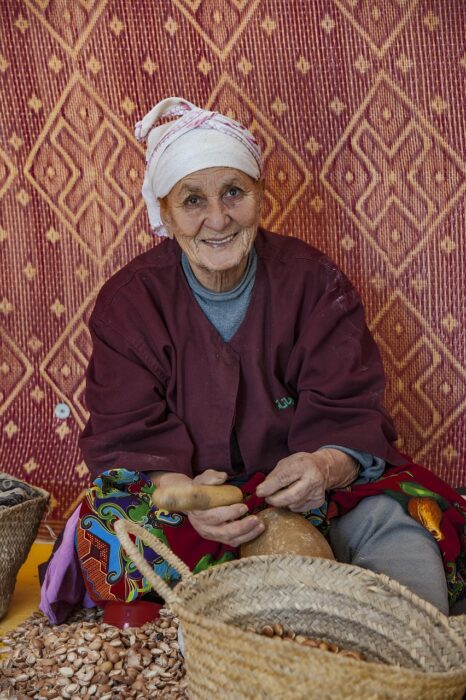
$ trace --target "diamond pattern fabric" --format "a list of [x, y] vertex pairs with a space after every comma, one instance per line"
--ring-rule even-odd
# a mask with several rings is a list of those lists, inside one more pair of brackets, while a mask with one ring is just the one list
[[242, 121], [257, 137], [264, 155], [267, 183], [263, 223], [267, 228], [304, 239], [330, 254], [356, 284], [366, 305], [368, 321], [382, 352], [388, 379], [386, 402], [400, 433], [399, 447], [456, 487], [466, 482], [466, 422], [465, 261], [466, 143], [464, 89], [466, 74], [466, 3], [437, 0], [132, 0], [10, 0], [0, 6], [0, 90], [1, 112], [0, 172], [0, 446], [2, 470], [49, 490], [53, 499], [46, 523], [57, 531], [75, 506], [90, 481], [76, 442], [85, 421], [84, 372], [91, 350], [86, 323], [99, 288], [110, 275], [132, 257], [154, 245], [140, 192], [145, 152], [132, 136], [133, 124], [164, 96], [178, 95], [209, 109], [217, 109]]

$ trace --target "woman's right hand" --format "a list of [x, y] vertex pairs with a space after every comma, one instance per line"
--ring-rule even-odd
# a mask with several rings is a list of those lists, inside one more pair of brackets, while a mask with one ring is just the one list
[[[243, 543], [254, 539], [263, 532], [264, 526], [256, 516], [252, 515], [243, 517], [249, 510], [244, 503], [233, 504], [233, 505], [217, 507], [201, 511], [192, 511], [188, 513], [190, 523], [200, 536], [206, 539], [222, 543], [230, 546], [237, 547]], [[223, 484], [227, 478], [227, 473], [210, 469], [193, 478], [193, 483], [197, 484], [216, 485]]]

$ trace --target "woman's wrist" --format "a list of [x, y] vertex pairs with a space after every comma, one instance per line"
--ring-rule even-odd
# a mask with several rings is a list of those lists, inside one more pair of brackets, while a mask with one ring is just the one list
[[360, 466], [356, 459], [337, 448], [327, 447], [329, 448], [323, 448], [316, 453], [320, 455], [324, 458], [323, 464], [326, 477], [326, 490], [331, 490], [337, 488], [343, 488], [347, 486], [358, 478]]

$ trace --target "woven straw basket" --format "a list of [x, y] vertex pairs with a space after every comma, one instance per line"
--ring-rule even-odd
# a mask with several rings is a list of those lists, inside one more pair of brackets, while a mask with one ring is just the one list
[[[466, 616], [450, 619], [388, 577], [326, 559], [288, 555], [256, 556], [227, 563], [193, 575], [185, 564], [157, 539], [139, 526], [122, 519], [115, 522], [115, 530], [126, 552], [179, 618], [185, 638], [185, 658], [190, 697], [196, 700], [284, 699], [295, 700], [339, 700], [343, 698], [359, 700], [461, 700], [466, 687]], [[245, 629], [249, 625], [257, 627], [276, 622], [293, 631], [362, 652], [367, 660], [360, 661], [321, 650], [258, 635]], [[180, 572], [181, 582], [173, 589], [155, 575], [128, 533], [150, 546]]]
[[41, 520], [49, 499], [49, 493], [39, 488], [33, 487], [39, 494], [38, 496], [0, 511], [0, 619], [6, 614], [15, 585], [18, 571], [26, 559], [37, 533]]

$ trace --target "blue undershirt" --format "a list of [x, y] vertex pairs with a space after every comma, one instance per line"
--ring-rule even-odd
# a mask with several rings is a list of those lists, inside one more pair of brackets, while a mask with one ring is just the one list
[[248, 308], [254, 284], [257, 265], [257, 253], [253, 247], [250, 253], [246, 270], [242, 279], [236, 287], [226, 292], [215, 292], [206, 288], [199, 283], [190, 266], [186, 255], [182, 253], [181, 261], [184, 273], [198, 303], [204, 313], [225, 342], [231, 340], [241, 324]]

